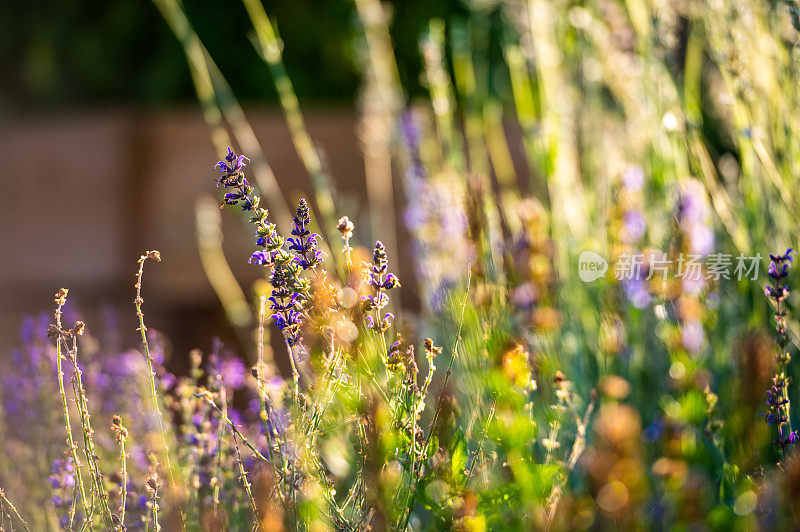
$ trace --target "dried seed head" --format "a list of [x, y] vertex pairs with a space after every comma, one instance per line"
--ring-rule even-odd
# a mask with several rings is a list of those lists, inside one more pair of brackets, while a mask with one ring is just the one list
[[119, 415], [115, 415], [112, 417], [111, 428], [114, 432], [117, 443], [121, 443], [128, 435], [128, 431], [122, 424], [121, 419]]
[[64, 288], [61, 288], [55, 295], [54, 297], [57, 304], [61, 305], [65, 304], [66, 298], [68, 293], [68, 289]]
[[442, 353], [442, 347], [435, 346], [433, 342], [430, 338], [425, 338], [424, 342], [426, 353], [426, 357], [430, 359], [435, 357]]
[[351, 238], [354, 229], [354, 225], [347, 216], [342, 216], [338, 221], [337, 229], [341, 232], [344, 238]]
[[208, 402], [213, 404], [214, 400], [212, 393], [208, 390], [204, 388], [200, 388], [194, 395], [196, 397], [204, 400]]
[[197, 349], [194, 349], [189, 353], [190, 363], [193, 368], [199, 368], [202, 362], [202, 355], [201, 351]]
[[59, 337], [61, 332], [59, 328], [54, 324], [50, 324], [48, 328], [47, 335], [51, 338], [55, 338]]

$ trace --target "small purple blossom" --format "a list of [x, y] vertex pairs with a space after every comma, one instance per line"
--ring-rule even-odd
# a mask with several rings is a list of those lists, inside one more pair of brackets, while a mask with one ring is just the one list
[[686, 237], [689, 250], [692, 254], [704, 256], [713, 252], [715, 241], [714, 231], [708, 221], [711, 211], [704, 185], [696, 179], [688, 179], [681, 183], [676, 204], [676, 215], [681, 229]]
[[250, 159], [243, 155], [237, 155], [229, 146], [227, 149], [228, 152], [224, 159], [219, 161], [215, 166], [223, 175], [220, 179], [221, 182], [224, 178], [229, 178], [240, 172], [246, 166]]
[[269, 252], [261, 250], [254, 252], [248, 261], [248, 263], [256, 265], [268, 266], [273, 263], [273, 258]]
[[642, 309], [646, 308], [650, 305], [652, 298], [643, 275], [641, 274], [632, 278], [623, 280], [623, 288], [628, 299], [635, 308]]
[[793, 257], [791, 256], [797, 252], [792, 248], [788, 248], [784, 254], [770, 254], [769, 259], [775, 263], [781, 263], [785, 261], [793, 262]]

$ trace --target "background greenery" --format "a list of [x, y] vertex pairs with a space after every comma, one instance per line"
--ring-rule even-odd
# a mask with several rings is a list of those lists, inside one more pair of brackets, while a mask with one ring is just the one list
[[[169, 105], [173, 103], [194, 104], [195, 98], [187, 65], [180, 45], [152, 3], [135, 0], [49, 1], [16, 2], [0, 19], [0, 60], [5, 74], [0, 81], [0, 110], [6, 113], [49, 110], [109, 104]], [[274, 1], [263, 2], [267, 11], [274, 19], [285, 44], [285, 61], [297, 93], [305, 102], [319, 100], [351, 103], [357, 91], [359, 79], [351, 44], [357, 33], [352, 7], [348, 2], [309, 0]], [[249, 22], [241, 3], [216, 0], [187, 0], [184, 5], [200, 37], [215, 56], [238, 97], [243, 101], [275, 102], [276, 96], [265, 67], [249, 41]], [[398, 67], [405, 86], [418, 91], [421, 63], [416, 44], [420, 34], [432, 17], [446, 17], [463, 12], [462, 3], [455, 0], [410, 0], [394, 4], [395, 21], [392, 27], [392, 36], [396, 44]], [[313, 31], [308, 26], [308, 20], [314, 20]]]

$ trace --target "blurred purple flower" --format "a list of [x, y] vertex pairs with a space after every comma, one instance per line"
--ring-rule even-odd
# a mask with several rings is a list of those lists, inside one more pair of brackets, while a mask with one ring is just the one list
[[622, 178], [623, 186], [631, 191], [638, 191], [642, 189], [645, 178], [644, 170], [639, 165], [630, 165], [623, 171]]
[[647, 225], [643, 214], [637, 211], [627, 211], [623, 216], [623, 226], [624, 230], [622, 238], [623, 241], [628, 244], [633, 244], [639, 242], [645, 234]]
[[692, 320], [685, 323], [682, 328], [681, 335], [681, 345], [689, 352], [695, 354], [700, 352], [705, 342], [705, 332], [701, 323], [697, 320]]

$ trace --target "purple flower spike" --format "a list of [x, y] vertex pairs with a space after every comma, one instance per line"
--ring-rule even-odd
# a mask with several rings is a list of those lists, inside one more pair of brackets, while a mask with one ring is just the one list
[[365, 313], [375, 310], [375, 319], [369, 316], [364, 317], [368, 327], [382, 333], [390, 327], [394, 316], [387, 312], [381, 319], [379, 312], [389, 304], [389, 297], [386, 292], [391, 289], [400, 286], [399, 278], [394, 273], [387, 273], [388, 267], [388, 261], [384, 244], [380, 241], [376, 241], [373, 253], [373, 262], [367, 274], [367, 283], [376, 290], [374, 295], [362, 296], [361, 300], [362, 308]]
[[790, 403], [787, 393], [787, 368], [790, 358], [788, 352], [789, 341], [786, 324], [786, 308], [783, 303], [790, 293], [788, 285], [782, 284], [788, 278], [793, 260], [794, 249], [788, 248], [784, 254], [769, 254], [771, 262], [767, 272], [772, 282], [764, 288], [765, 296], [775, 303], [776, 334], [778, 347], [775, 358], [777, 364], [776, 373], [773, 379], [771, 388], [766, 393], [766, 407], [765, 420], [768, 425], [776, 425], [777, 433], [774, 443], [782, 450], [782, 456], [786, 456], [786, 447], [800, 442], [797, 431], [792, 431], [789, 421], [790, 417]]
[[[274, 323], [283, 333], [289, 345], [293, 346], [301, 343], [301, 326], [305, 317], [303, 306], [310, 299], [311, 281], [300, 276], [303, 271], [314, 267], [322, 261], [323, 254], [319, 247], [319, 235], [310, 232], [308, 227], [311, 222], [310, 209], [305, 199], [300, 200], [293, 222], [292, 237], [287, 240], [278, 234], [275, 224], [267, 221], [268, 211], [260, 206], [261, 199], [255, 195], [242, 170], [250, 161], [246, 156], [237, 154], [228, 146], [227, 155], [215, 165], [221, 174], [216, 185], [228, 189], [223, 198], [223, 204], [240, 206], [242, 211], [250, 212], [250, 222], [256, 226], [255, 236], [257, 245], [263, 248], [256, 251], [249, 257], [248, 263], [269, 268], [269, 278], [272, 289], [270, 300]], [[288, 251], [283, 246], [288, 241]], [[293, 251], [296, 256], [292, 256], [289, 251]]]
[[288, 238], [289, 250], [295, 251], [298, 256], [295, 260], [300, 266], [304, 270], [312, 268], [322, 260], [323, 254], [318, 248], [318, 242], [319, 236], [315, 233], [311, 233], [307, 226], [311, 223], [310, 211], [307, 203], [305, 199], [301, 199], [297, 208], [296, 215], [293, 219], [293, 226], [291, 233], [295, 238]]

